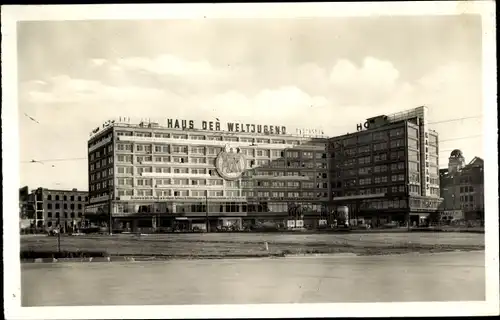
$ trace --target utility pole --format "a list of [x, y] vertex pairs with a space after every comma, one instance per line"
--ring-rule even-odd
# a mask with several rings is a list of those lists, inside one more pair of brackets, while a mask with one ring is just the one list
[[112, 235], [112, 207], [113, 191], [111, 191], [109, 195], [108, 205], [109, 209], [109, 235]]
[[61, 251], [60, 235], [61, 233], [60, 222], [60, 218], [58, 218], [57, 222], [58, 220], [58, 252], [60, 255]]
[[209, 230], [209, 216], [208, 199], [208, 190], [206, 190], [205, 195], [206, 215], [206, 231], [208, 234]]

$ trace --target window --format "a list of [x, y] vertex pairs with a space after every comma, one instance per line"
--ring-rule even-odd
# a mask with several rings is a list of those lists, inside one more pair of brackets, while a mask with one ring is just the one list
[[374, 155], [374, 160], [375, 162], [386, 161], [387, 159], [387, 154], [385, 153], [380, 154]]
[[404, 140], [402, 139], [398, 139], [396, 140], [392, 140], [390, 143], [390, 147], [393, 148], [398, 148], [404, 146]]
[[377, 173], [383, 172], [387, 172], [388, 166], [386, 165], [378, 165], [380, 166], [375, 166], [374, 168], [374, 172]]
[[220, 153], [222, 149], [219, 147], [208, 147], [207, 150], [207, 154], [210, 155], [216, 155]]
[[404, 128], [397, 128], [395, 129], [391, 129], [389, 133], [390, 137], [398, 137], [404, 135]]
[[369, 145], [367, 146], [363, 146], [358, 148], [358, 153], [369, 153], [371, 150]]
[[205, 136], [201, 135], [191, 135], [190, 138], [192, 140], [205, 140]]
[[186, 146], [174, 146], [176, 145], [172, 146], [172, 153], [181, 153], [186, 154], [188, 150], [188, 147]]
[[370, 167], [363, 167], [358, 169], [358, 173], [361, 175], [365, 175], [373, 173], [372, 172], [372, 168]]
[[189, 179], [172, 179], [172, 184], [177, 185], [189, 185]]
[[187, 168], [173, 168], [173, 173], [176, 174], [187, 174], [189, 169]]
[[350, 149], [345, 149], [344, 152], [345, 156], [352, 157], [356, 155], [357, 154], [357, 150], [356, 148], [352, 148]]
[[203, 147], [191, 147], [191, 149], [190, 153], [194, 154], [198, 154], [203, 155], [205, 152], [205, 148]]
[[306, 151], [302, 152], [302, 158], [307, 159], [313, 159], [313, 157], [314, 153], [312, 152], [304, 152]]
[[367, 157], [362, 157], [358, 158], [358, 162], [360, 165], [363, 164], [370, 164], [371, 160], [371, 157], [369, 156], [365, 156]]
[[206, 174], [206, 169], [204, 168], [193, 168], [192, 170], [191, 168], [191, 173], [194, 174]]
[[379, 176], [374, 178], [376, 184], [381, 183], [386, 183], [388, 181], [388, 177], [386, 176]]
[[299, 152], [295, 151], [287, 151], [286, 154], [287, 158], [295, 158], [299, 157]]
[[201, 164], [206, 163], [206, 159], [204, 158], [190, 158], [190, 163], [194, 163]]
[[208, 185], [213, 185], [211, 186], [217, 185], [222, 186], [223, 184], [223, 180], [219, 179], [210, 179], [212, 180], [208, 180]]
[[299, 182], [294, 181], [291, 181], [287, 182], [287, 187], [294, 188], [298, 188], [300, 184]]
[[391, 171], [393, 171], [404, 170], [405, 168], [404, 162], [398, 162], [400, 163], [395, 163], [391, 164]]
[[191, 181], [192, 185], [206, 185], [206, 180], [200, 179], [194, 179]]
[[408, 127], [408, 136], [410, 137], [417, 138], [418, 136], [418, 129], [412, 127]]
[[368, 185], [372, 183], [372, 179], [370, 178], [363, 178], [359, 180], [359, 185]]
[[419, 149], [418, 145], [418, 141], [414, 139], [410, 139], [412, 138], [408, 139], [408, 147], [413, 149], [417, 149], [417, 150]]
[[387, 131], [382, 131], [378, 132], [374, 132], [373, 135], [373, 139], [374, 141], [381, 140], [387, 140]]
[[256, 150], [256, 156], [259, 157], [269, 157], [270, 153], [270, 151], [268, 150], [267, 150], [260, 149]]
[[384, 142], [380, 143], [374, 144], [373, 149], [374, 151], [385, 150], [387, 149], [387, 142]]
[[372, 134], [370, 133], [366, 133], [368, 134], [363, 134], [359, 136], [358, 137], [358, 143], [362, 144], [371, 142], [372, 140]]

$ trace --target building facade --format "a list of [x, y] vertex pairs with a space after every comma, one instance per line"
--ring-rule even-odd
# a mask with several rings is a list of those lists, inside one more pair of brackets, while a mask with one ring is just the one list
[[[155, 123], [141, 123], [137, 125], [114, 121], [94, 131], [88, 142], [89, 168], [89, 204], [86, 209], [85, 218], [97, 224], [110, 226], [114, 229], [125, 231], [154, 230], [159, 228], [184, 229], [195, 228], [212, 230], [222, 226], [232, 226], [237, 228], [269, 222], [286, 225], [291, 220], [314, 225], [327, 210], [328, 190], [326, 139], [291, 135], [282, 126], [227, 123], [227, 130], [223, 129], [220, 122], [204, 122], [197, 128], [194, 121], [168, 119], [166, 127]], [[298, 207], [302, 210], [292, 210]]]
[[462, 219], [469, 220], [484, 221], [484, 160], [478, 157], [473, 158], [470, 163], [456, 167], [457, 159], [459, 159], [461, 163], [465, 163], [463, 155], [460, 150], [454, 150], [449, 159], [450, 163], [449, 168], [440, 170], [441, 196], [443, 200], [441, 207], [443, 220], [450, 220], [454, 218], [446, 212], [460, 211]]
[[358, 132], [331, 138], [328, 145], [330, 183], [329, 187], [330, 211], [339, 206], [348, 206], [351, 220], [377, 225], [395, 222], [402, 224], [410, 220], [412, 225], [425, 224], [430, 214], [437, 213], [441, 201], [439, 187], [439, 153], [438, 134], [427, 127], [427, 107], [421, 107], [388, 116], [384, 115], [368, 119], [364, 124], [358, 125]]
[[60, 225], [62, 231], [67, 232], [80, 225], [84, 212], [85, 205], [88, 200], [88, 193], [84, 191], [78, 191], [77, 189], [67, 190], [58, 190], [41, 188], [32, 191], [29, 197], [29, 201], [30, 205], [33, 209], [32, 217], [33, 225], [40, 229], [49, 229], [54, 228]]

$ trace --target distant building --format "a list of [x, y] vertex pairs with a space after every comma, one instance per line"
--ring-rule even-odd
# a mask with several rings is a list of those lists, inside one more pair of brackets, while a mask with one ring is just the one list
[[[88, 200], [88, 192], [75, 189], [69, 190], [56, 190], [43, 188], [39, 188], [32, 191], [28, 196], [27, 216], [32, 220], [32, 225], [40, 229], [54, 228], [59, 224], [64, 232], [76, 226], [81, 222], [86, 204]], [[19, 191], [23, 196], [23, 200], [27, 190]]]
[[26, 219], [30, 217], [31, 214], [32, 216], [33, 211], [32, 202], [33, 202], [30, 196], [29, 190], [28, 186], [25, 186], [19, 189], [19, 210], [20, 208], [19, 215], [20, 219]]
[[463, 212], [463, 216], [465, 220], [477, 220], [484, 221], [484, 160], [478, 157], [474, 157], [470, 163], [462, 165], [465, 161], [461, 150], [454, 150], [449, 159], [450, 163], [447, 169], [440, 169], [441, 196], [443, 200], [441, 207], [441, 211], [449, 211], [458, 210]]
[[329, 141], [328, 152], [330, 159], [330, 203], [333, 210], [339, 206], [348, 206], [351, 220], [360, 220], [377, 225], [395, 221], [403, 224], [410, 216], [411, 224], [424, 224], [431, 213], [437, 214], [440, 203], [439, 178], [438, 165], [439, 161], [438, 140], [438, 133], [427, 128], [426, 106], [387, 116], [383, 115], [369, 119], [363, 124], [358, 125], [358, 132], [331, 138]]
[[465, 165], [465, 159], [461, 151], [457, 149], [451, 152], [449, 159], [448, 168], [448, 172], [451, 173], [455, 173], [461, 170]]

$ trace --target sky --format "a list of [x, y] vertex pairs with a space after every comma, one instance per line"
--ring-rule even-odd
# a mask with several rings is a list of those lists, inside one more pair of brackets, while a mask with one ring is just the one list
[[[134, 119], [148, 118], [163, 123], [166, 118], [204, 120], [220, 119], [223, 123], [232, 122], [285, 125], [289, 132], [301, 127], [320, 129], [331, 136], [354, 132], [357, 124], [372, 116], [392, 113], [424, 105], [428, 106], [430, 123], [483, 115], [482, 99], [481, 20], [479, 15], [456, 15], [452, 16], [408, 16], [307, 18], [297, 19], [98, 20], [19, 22], [17, 31], [19, 124], [21, 184], [34, 188], [38, 187], [87, 190], [87, 161], [87, 141], [91, 130], [110, 118], [127, 117]], [[462, 149], [468, 162], [475, 156], [483, 157], [481, 117], [431, 125], [440, 135], [440, 167], [447, 167], [448, 157], [452, 149]], [[68, 161], [28, 163], [32, 160], [75, 159]], [[37, 123], [26, 117], [25, 113], [36, 119]]]

